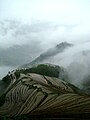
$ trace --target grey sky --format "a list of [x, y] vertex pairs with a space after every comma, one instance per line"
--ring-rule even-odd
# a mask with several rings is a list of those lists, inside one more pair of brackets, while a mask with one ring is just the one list
[[30, 20], [28, 21], [35, 19], [47, 21], [52, 21], [61, 23], [70, 24], [83, 23], [87, 23], [87, 20], [90, 21], [90, 15], [89, 17], [90, 7], [90, 0], [0, 0], [0, 17], [3, 18], [3, 17], [8, 18], [16, 18], [24, 20]]
[[[18, 30], [19, 32], [20, 28], [21, 27], [17, 27], [14, 31], [10, 30], [9, 30], [8, 34], [6, 34], [3, 36], [0, 35], [0, 44], [4, 45], [9, 43], [13, 45], [13, 44], [17, 43], [21, 44], [21, 42], [24, 43], [35, 40], [39, 41], [39, 43], [42, 42], [42, 45], [46, 45], [50, 44], [54, 45], [55, 44], [63, 41], [67, 41], [72, 42], [77, 41], [79, 42], [88, 41], [90, 37], [90, 13], [90, 0], [0, 0], [0, 20], [4, 20], [5, 19], [21, 21], [24, 25], [24, 34], [19, 35], [18, 38], [13, 36], [14, 32]], [[29, 28], [28, 25], [25, 26], [26, 23], [31, 25], [30, 26]], [[23, 26], [23, 24], [21, 28], [22, 30]], [[48, 44], [47, 42], [48, 40]]]

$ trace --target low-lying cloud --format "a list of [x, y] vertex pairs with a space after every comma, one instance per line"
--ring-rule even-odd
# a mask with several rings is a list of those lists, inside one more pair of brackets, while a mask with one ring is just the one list
[[67, 81], [79, 87], [79, 88], [83, 88], [84, 86], [84, 84], [82, 84], [86, 81], [85, 80], [88, 82], [90, 81], [88, 80], [87, 79], [90, 74], [90, 49], [89, 45], [90, 47], [90, 42], [85, 42], [87, 43], [78, 44], [74, 45], [74, 46], [67, 49], [63, 52], [51, 57], [51, 58], [48, 59], [43, 62], [44, 63], [50, 63], [58, 65], [64, 67], [67, 71], [69, 78]]
[[[66, 68], [67, 70], [68, 68], [68, 73], [70, 77], [72, 83], [76, 84], [78, 83], [79, 85], [79, 79], [80, 81], [88, 74], [89, 68], [89, 52], [87, 52], [89, 49], [90, 44], [89, 40], [90, 36], [89, 34], [90, 32], [89, 27], [79, 24], [71, 25], [59, 24], [48, 22], [35, 21], [32, 23], [23, 23], [19, 21], [5, 20], [7, 21], [0, 22], [0, 46], [5, 49], [7, 48], [9, 49], [15, 47], [15, 45], [19, 45], [19, 47], [22, 46], [21, 48], [22, 52], [25, 51], [23, 48], [24, 45], [29, 45], [30, 49], [24, 48], [27, 49], [26, 52], [24, 55], [20, 53], [20, 57], [21, 56], [19, 59], [25, 56], [30, 56], [25, 58], [28, 60], [21, 59], [27, 62], [26, 63], [34, 59], [42, 53], [60, 43], [64, 41], [75, 44], [74, 47], [67, 49], [64, 53], [54, 56], [50, 61], [52, 63], [57, 64]], [[18, 63], [17, 65], [19, 66], [19, 64], [18, 60], [15, 62]], [[78, 69], [80, 73], [78, 75]], [[10, 62], [9, 60], [9, 64], [10, 66]], [[18, 58], [17, 55], [16, 58]], [[48, 61], [45, 62], [49, 62], [49, 60]], [[12, 62], [11, 65], [12, 67]], [[18, 52], [19, 54], [19, 51]], [[76, 66], [78, 67], [75, 67]], [[76, 76], [78, 77], [75, 77]]]

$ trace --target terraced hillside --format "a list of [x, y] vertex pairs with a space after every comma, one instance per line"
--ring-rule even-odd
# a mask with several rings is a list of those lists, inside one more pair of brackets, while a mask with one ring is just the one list
[[70, 115], [79, 116], [77, 115], [81, 116], [82, 115], [89, 116], [90, 112], [90, 96], [87, 95], [82, 93], [77, 93], [73, 87], [69, 84], [62, 80], [54, 77], [50, 77], [38, 74], [33, 73], [29, 73], [25, 74], [20, 73], [20, 76], [17, 78], [11, 80], [11, 82], [0, 98], [0, 115], [3, 116], [14, 117], [22, 115], [34, 116], [48, 116], [52, 117], [63, 116], [72, 116]]

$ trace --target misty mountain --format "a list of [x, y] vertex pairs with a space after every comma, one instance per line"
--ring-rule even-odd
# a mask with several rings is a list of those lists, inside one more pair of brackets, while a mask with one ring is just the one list
[[40, 63], [44, 62], [46, 60], [51, 59], [49, 58], [53, 57], [59, 53], [62, 53], [63, 52], [68, 48], [73, 46], [74, 45], [66, 42], [63, 42], [57, 45], [53, 48], [52, 48], [41, 54], [41, 55], [31, 62], [20, 67], [21, 68], [27, 68]]
[[40, 49], [34, 49], [32, 52], [32, 47], [35, 47], [37, 45], [30, 46], [32, 45], [20, 45], [22, 46], [18, 45], [14, 45], [14, 46], [4, 49], [1, 49], [0, 52], [0, 65], [16, 66], [18, 66], [26, 63], [32, 61], [32, 60], [36, 55], [40, 53]]
[[[46, 32], [46, 31], [51, 30], [57, 27], [58, 26], [45, 22], [36, 21], [32, 23], [23, 23], [19, 21], [15, 20], [2, 20], [4, 21], [0, 21], [0, 65], [6, 65], [15, 66], [19, 66], [26, 63], [30, 62], [35, 58], [41, 54], [45, 50], [42, 44], [41, 40], [45, 38], [42, 37], [44, 32], [46, 33], [45, 36], [48, 36]], [[48, 50], [48, 47], [47, 48]]]
[[65, 69], [65, 72], [68, 76], [67, 82], [71, 83], [76, 86], [90, 94], [90, 83], [89, 85], [90, 81], [90, 51], [88, 47], [86, 50], [87, 44], [85, 45], [82, 44], [77, 46], [78, 45], [74, 45], [64, 42], [59, 44], [58, 45], [51, 49], [50, 49], [46, 52], [42, 54], [34, 60], [28, 64], [26, 64], [20, 67], [23, 68], [28, 68], [41, 63], [48, 63], [61, 66]]

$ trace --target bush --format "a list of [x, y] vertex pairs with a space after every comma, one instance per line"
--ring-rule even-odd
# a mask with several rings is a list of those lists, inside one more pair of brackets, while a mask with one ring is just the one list
[[9, 85], [11, 81], [9, 76], [7, 74], [2, 80], [5, 84]]
[[39, 74], [53, 77], [59, 77], [59, 70], [55, 67], [48, 65], [41, 64], [36, 67], [30, 69], [30, 72], [33, 73], [33, 72]]
[[42, 64], [38, 65], [38, 66], [26, 69], [19, 70], [15, 73], [17, 74], [22, 73], [26, 74], [27, 73], [35, 73], [48, 76], [53, 77], [57, 77], [58, 79], [59, 75], [59, 67], [58, 66], [54, 66], [43, 64]]
[[20, 73], [26, 74], [29, 73], [34, 73], [48, 76], [53, 77], [59, 78], [65, 81], [68, 81], [68, 75], [66, 70], [62, 67], [56, 66], [57, 65], [44, 64], [40, 64], [36, 66], [31, 68], [26, 69], [16, 70], [15, 74], [18, 79], [20, 75]]

